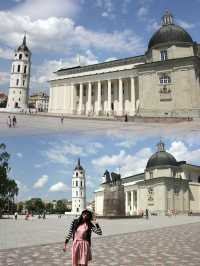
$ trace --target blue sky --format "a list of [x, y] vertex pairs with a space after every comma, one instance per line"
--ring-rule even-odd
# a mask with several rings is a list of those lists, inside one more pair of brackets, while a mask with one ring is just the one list
[[[120, 134], [112, 135], [106, 133], [102, 135], [85, 135], [65, 133], [66, 134], [49, 134], [27, 135], [12, 137], [2, 137], [0, 142], [4, 142], [7, 146], [7, 151], [11, 154], [10, 163], [11, 169], [10, 176], [16, 180], [20, 189], [17, 200], [26, 200], [32, 197], [39, 197], [50, 200], [66, 198], [71, 199], [71, 179], [73, 171], [79, 157], [81, 158], [81, 165], [86, 169], [87, 191], [87, 200], [92, 199], [94, 190], [98, 187], [101, 182], [101, 178], [106, 169], [110, 171], [120, 172], [124, 176], [143, 172], [150, 157], [156, 150], [156, 145], [159, 140], [158, 136], [154, 136], [138, 135], [134, 136], [131, 134], [125, 136]], [[166, 145], [166, 150], [173, 154], [178, 161], [185, 160], [189, 163], [199, 165], [200, 159], [200, 144], [195, 141], [199, 136], [190, 134], [187, 136], [177, 137], [173, 136], [169, 136], [162, 139]]]
[[191, 1], [185, 0], [164, 0], [160, 1], [152, 0], [41, 0], [8, 0], [6, 1], [0, 1], [0, 90], [7, 93], [9, 85], [9, 74], [13, 49], [17, 48], [22, 41], [23, 35], [26, 30], [27, 34], [27, 43], [32, 52], [32, 61], [31, 92], [43, 90], [48, 88], [47, 80], [51, 78], [53, 71], [63, 66], [67, 67], [77, 64], [77, 56], [79, 55], [81, 60], [81, 64], [91, 64], [107, 60], [121, 58], [143, 54], [146, 50], [148, 42], [151, 36], [160, 24], [161, 17], [167, 8], [174, 14], [177, 23], [185, 28], [191, 35], [195, 41], [200, 42], [199, 26], [200, 26], [199, 12], [200, 6], [200, 0], [195, 0]]

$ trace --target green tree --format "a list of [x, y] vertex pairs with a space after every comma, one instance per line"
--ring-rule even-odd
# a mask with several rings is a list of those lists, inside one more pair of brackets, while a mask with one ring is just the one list
[[64, 212], [67, 211], [67, 209], [64, 202], [62, 200], [58, 200], [56, 206], [56, 212], [62, 214], [66, 213]]
[[43, 202], [42, 203], [42, 199], [38, 198], [33, 198], [28, 201], [26, 201], [26, 208], [28, 211], [29, 212], [39, 214], [43, 212], [44, 212], [45, 208], [45, 206]]
[[47, 213], [52, 214], [54, 213], [53, 204], [51, 203], [47, 203], [45, 207], [45, 208], [47, 212]]
[[4, 212], [9, 212], [13, 211], [14, 205], [15, 207], [14, 200], [15, 196], [19, 195], [18, 194], [18, 188], [16, 182], [8, 177], [8, 176], [10, 169], [8, 162], [10, 157], [6, 150], [6, 145], [2, 143], [1, 145], [0, 143], [0, 218]]

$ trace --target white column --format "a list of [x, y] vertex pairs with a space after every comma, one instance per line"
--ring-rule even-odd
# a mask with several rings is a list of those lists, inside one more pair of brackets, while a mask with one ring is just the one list
[[76, 93], [75, 89], [75, 85], [73, 84], [71, 84], [71, 114], [74, 114], [75, 112], [75, 93]]
[[131, 106], [130, 115], [134, 116], [136, 112], [136, 107], [135, 92], [135, 84], [134, 80], [135, 81], [134, 77], [131, 77]]
[[83, 85], [81, 82], [80, 86], [79, 95], [79, 104], [78, 113], [81, 114], [82, 114], [83, 108]]
[[127, 216], [128, 210], [128, 193], [126, 190], [125, 195], [125, 213]]
[[88, 84], [88, 99], [87, 110], [87, 114], [91, 114], [90, 113], [92, 110], [92, 85], [90, 81]]
[[133, 216], [134, 206], [134, 198], [133, 191], [131, 191], [131, 213]]
[[111, 95], [112, 97], [111, 92], [111, 80], [108, 80], [108, 104], [107, 111], [110, 115], [111, 113]]
[[121, 78], [119, 80], [119, 94], [118, 109], [118, 115], [123, 115], [123, 82]]
[[97, 114], [98, 116], [101, 111], [101, 81], [98, 81], [98, 91], [97, 106]]

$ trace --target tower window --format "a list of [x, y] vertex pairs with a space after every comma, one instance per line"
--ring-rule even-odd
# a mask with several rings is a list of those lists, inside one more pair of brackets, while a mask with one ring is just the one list
[[21, 91], [20, 89], [20, 93], [21, 95]]
[[78, 196], [78, 191], [76, 191], [76, 196]]
[[23, 80], [23, 87], [25, 84], [25, 80]]
[[19, 100], [20, 102], [20, 97]]
[[171, 79], [170, 76], [169, 76], [165, 74], [163, 74], [160, 78], [160, 84], [166, 84], [171, 83]]
[[161, 50], [160, 53], [161, 61], [164, 61], [168, 59], [168, 55], [167, 50]]
[[76, 187], [78, 187], [78, 181], [76, 181]]
[[24, 72], [25, 74], [27, 70], [27, 66], [25, 64], [24, 68]]
[[76, 177], [78, 177], [78, 172], [76, 172]]
[[19, 54], [19, 59], [22, 59], [22, 54]]
[[81, 188], [83, 185], [81, 180], [81, 182]]
[[19, 83], [19, 79], [16, 80], [16, 84], [18, 87]]
[[13, 67], [13, 73], [15, 69], [15, 68], [14, 64]]
[[20, 72], [20, 65], [18, 65], [17, 71]]

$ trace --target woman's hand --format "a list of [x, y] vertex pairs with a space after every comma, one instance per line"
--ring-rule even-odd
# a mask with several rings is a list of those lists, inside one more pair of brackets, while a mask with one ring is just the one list
[[65, 243], [64, 245], [63, 252], [66, 252], [67, 248], [67, 244]]

